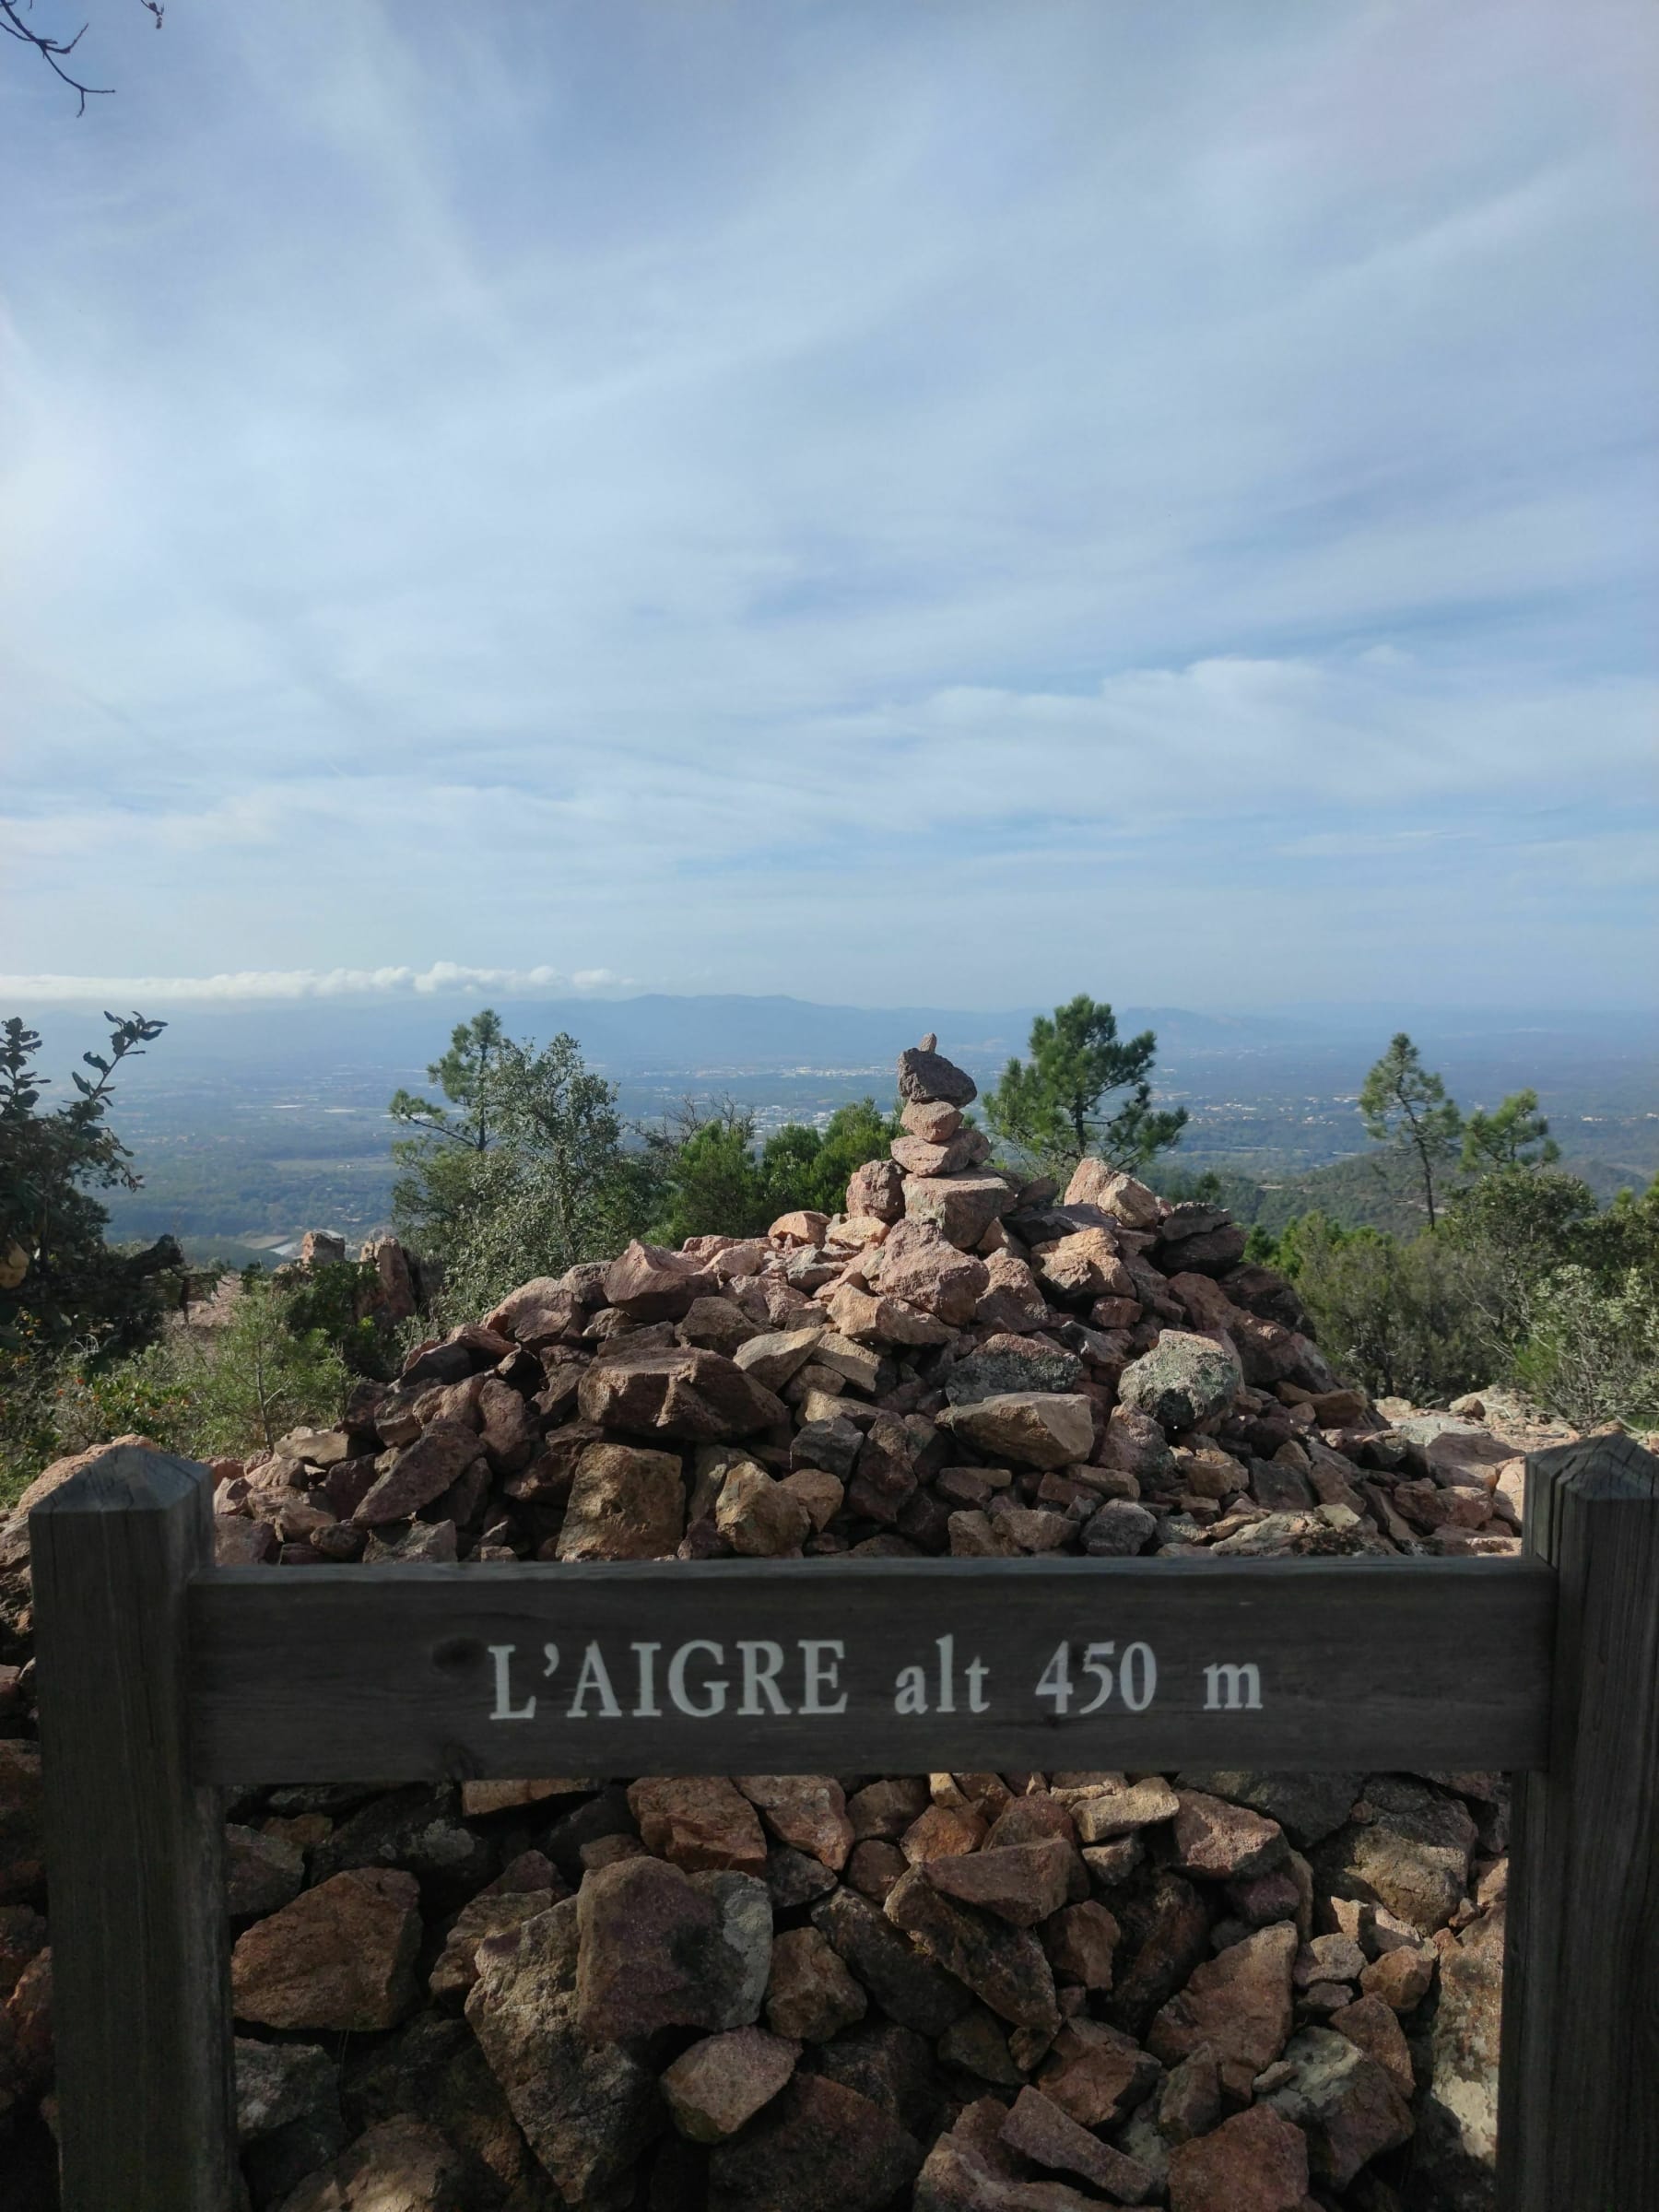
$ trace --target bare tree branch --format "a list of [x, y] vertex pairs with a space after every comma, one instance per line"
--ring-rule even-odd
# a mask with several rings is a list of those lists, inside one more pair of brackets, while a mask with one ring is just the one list
[[[23, 10], [32, 9], [32, 0], [0, 0], [0, 30], [34, 49], [57, 76], [78, 95], [77, 114], [84, 114], [88, 97], [110, 96], [115, 88], [86, 84], [63, 65], [78, 44], [88, 27], [85, 23], [70, 39], [61, 40], [35, 30], [23, 20]], [[160, 29], [164, 15], [164, 0], [139, 0], [148, 13]]]

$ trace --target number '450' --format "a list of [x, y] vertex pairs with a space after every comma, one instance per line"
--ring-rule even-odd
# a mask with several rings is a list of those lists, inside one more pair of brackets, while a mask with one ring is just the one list
[[[1102, 1708], [1117, 1690], [1126, 1710], [1136, 1713], [1147, 1709], [1157, 1690], [1157, 1667], [1155, 1656], [1147, 1643], [1137, 1641], [1127, 1646], [1114, 1672], [1115, 1641], [1095, 1641], [1085, 1647], [1080, 1670], [1098, 1685], [1088, 1701], [1078, 1708], [1077, 1717], [1083, 1717]], [[1053, 1698], [1056, 1715], [1066, 1715], [1080, 1689], [1074, 1687], [1071, 1673], [1071, 1646], [1063, 1642], [1053, 1653], [1036, 1687], [1036, 1695]]]

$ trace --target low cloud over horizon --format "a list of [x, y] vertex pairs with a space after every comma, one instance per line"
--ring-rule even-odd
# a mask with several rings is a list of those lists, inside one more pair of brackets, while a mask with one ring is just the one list
[[1659, 21], [1634, 0], [1371, 0], [1155, 10], [969, 0], [949, 10], [805, 0], [782, 9], [513, 0], [460, 16], [347, 0], [333, 10], [109, 12], [87, 36], [116, 94], [78, 121], [48, 72], [0, 54], [0, 164], [31, 208], [0, 277], [0, 995], [221, 1003], [500, 991], [781, 993], [835, 1003], [1047, 1004], [1079, 988], [1136, 1003], [1273, 1006], [1303, 999], [1619, 1006], [1650, 997], [1659, 823], [1653, 772], [1659, 684], [1644, 613], [1655, 581], [1654, 174], [1646, 148]]

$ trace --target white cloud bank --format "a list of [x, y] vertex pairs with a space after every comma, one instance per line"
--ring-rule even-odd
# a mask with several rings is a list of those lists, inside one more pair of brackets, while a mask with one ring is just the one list
[[544, 964], [525, 971], [441, 961], [419, 970], [407, 966], [328, 970], [252, 970], [197, 976], [0, 975], [0, 1001], [121, 1006], [135, 1005], [248, 1003], [485, 994], [534, 996], [603, 992], [625, 987], [626, 980], [606, 970], [583, 970], [569, 975]]

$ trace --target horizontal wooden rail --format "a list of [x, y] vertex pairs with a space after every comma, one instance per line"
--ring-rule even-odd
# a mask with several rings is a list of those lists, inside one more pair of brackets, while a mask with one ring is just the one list
[[1547, 1752], [1555, 1576], [1543, 1560], [830, 1560], [208, 1570], [190, 1585], [188, 1691], [194, 1776], [214, 1783], [679, 1772], [1180, 1768], [1522, 1770], [1542, 1766]]

